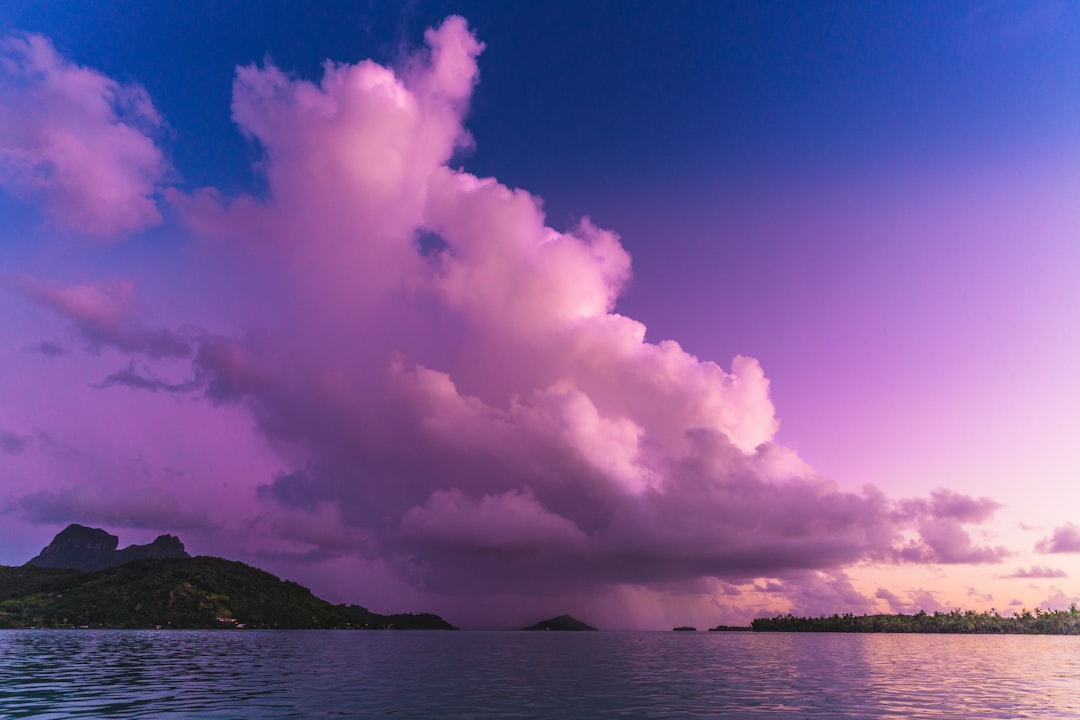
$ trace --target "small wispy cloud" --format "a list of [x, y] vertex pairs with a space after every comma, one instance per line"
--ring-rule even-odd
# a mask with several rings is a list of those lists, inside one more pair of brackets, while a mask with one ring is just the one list
[[26, 351], [44, 356], [49, 358], [61, 356], [67, 354], [67, 349], [57, 341], [51, 340], [46, 340], [36, 344], [26, 347]]
[[171, 383], [160, 379], [147, 372], [140, 372], [132, 362], [127, 367], [110, 374], [94, 387], [101, 389], [116, 387], [125, 387], [153, 392], [163, 391], [173, 393], [191, 392], [200, 386], [194, 379], [177, 383]]
[[1050, 536], [1039, 541], [1035, 547], [1038, 552], [1049, 554], [1056, 553], [1075, 553], [1080, 552], [1080, 527], [1071, 523], [1055, 528]]
[[76, 330], [95, 351], [109, 346], [127, 354], [141, 354], [152, 358], [183, 357], [193, 353], [190, 341], [177, 332], [167, 328], [150, 326], [140, 319], [130, 306], [135, 286], [129, 282], [61, 285], [49, 284], [26, 278], [18, 285], [25, 295], [39, 304], [69, 319]]
[[924, 589], [905, 590], [906, 599], [897, 593], [884, 588], [880, 588], [875, 592], [875, 597], [886, 601], [891, 612], [902, 614], [914, 614], [921, 611], [931, 613], [950, 609], [940, 601], [935, 592]]
[[1033, 566], [1029, 568], [1020, 567], [1010, 574], [999, 576], [1004, 579], [1033, 579], [1056, 578], [1062, 578], [1067, 577], [1067, 573], [1063, 569], [1052, 568], [1044, 566]]

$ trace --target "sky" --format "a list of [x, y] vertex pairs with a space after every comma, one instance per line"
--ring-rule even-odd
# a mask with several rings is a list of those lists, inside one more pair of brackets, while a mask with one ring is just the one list
[[14, 0], [0, 10], [0, 565], [24, 563], [70, 522], [109, 529], [125, 545], [177, 533], [191, 552], [240, 559], [311, 587], [318, 596], [383, 612], [432, 611], [465, 628], [509, 628], [568, 612], [606, 630], [743, 623], [759, 615], [1060, 608], [1080, 600], [1080, 417], [1080, 8], [1066, 1], [922, 3], [324, 2], [40, 3]]

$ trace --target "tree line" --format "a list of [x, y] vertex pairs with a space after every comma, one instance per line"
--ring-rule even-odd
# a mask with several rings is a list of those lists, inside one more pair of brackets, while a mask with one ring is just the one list
[[757, 618], [751, 622], [751, 629], [756, 632], [835, 632], [858, 633], [932, 633], [1080, 635], [1080, 611], [1074, 603], [1067, 610], [1022, 610], [1007, 617], [994, 609], [984, 612], [955, 610], [930, 614], [923, 611], [911, 615], [895, 614], [856, 615], [849, 613], [815, 617], [799, 617], [789, 614], [768, 618]]

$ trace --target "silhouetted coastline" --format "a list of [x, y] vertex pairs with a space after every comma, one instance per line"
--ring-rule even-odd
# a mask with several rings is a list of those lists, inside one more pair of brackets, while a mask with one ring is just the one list
[[949, 612], [860, 615], [847, 614], [816, 617], [797, 617], [790, 614], [752, 620], [750, 628], [756, 632], [822, 632], [845, 633], [915, 633], [1080, 635], [1080, 611], [1074, 603], [1068, 610], [1054, 611], [1036, 609], [1032, 611], [1024, 609], [1010, 616], [1003, 616], [995, 610], [985, 612], [954, 610]]

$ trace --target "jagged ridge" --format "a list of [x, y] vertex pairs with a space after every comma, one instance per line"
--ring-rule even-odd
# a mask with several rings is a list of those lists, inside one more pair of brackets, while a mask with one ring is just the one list
[[172, 535], [161, 535], [148, 545], [131, 545], [117, 551], [118, 537], [98, 528], [91, 528], [77, 524], [71, 524], [57, 535], [37, 556], [28, 561], [28, 565], [44, 568], [72, 568], [89, 571], [114, 567], [136, 560], [150, 558], [190, 558], [179, 538]]

